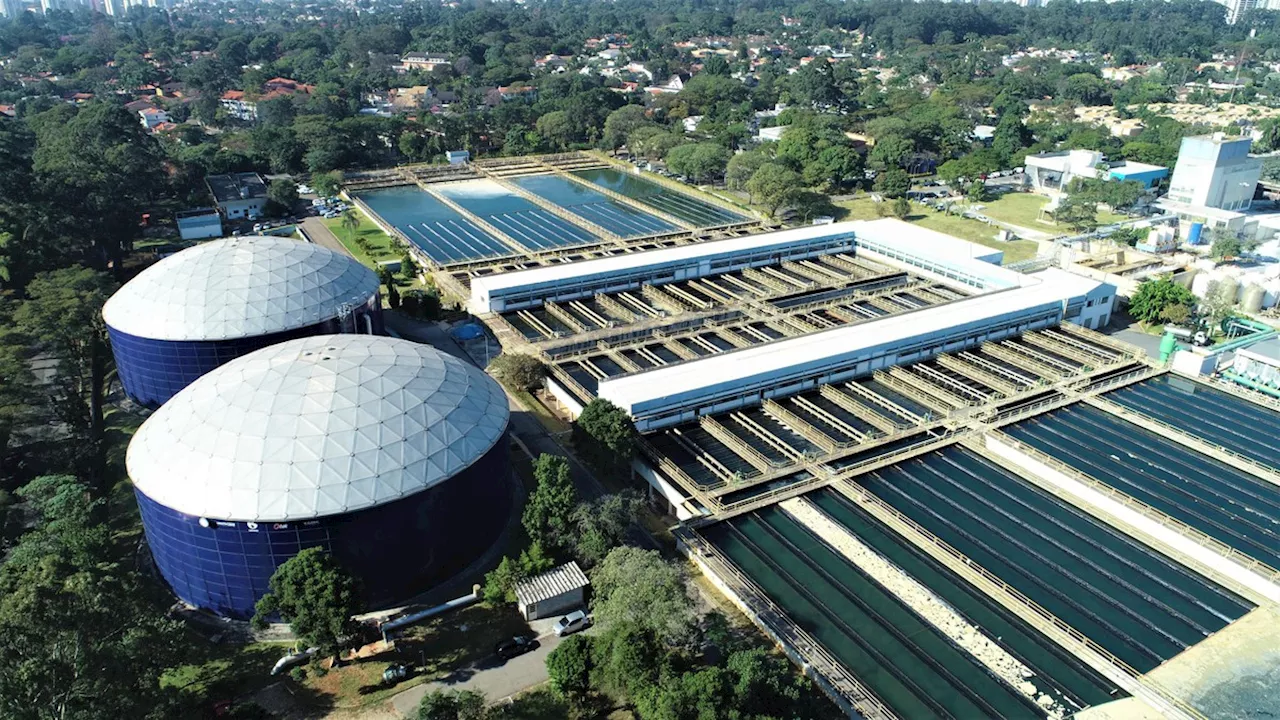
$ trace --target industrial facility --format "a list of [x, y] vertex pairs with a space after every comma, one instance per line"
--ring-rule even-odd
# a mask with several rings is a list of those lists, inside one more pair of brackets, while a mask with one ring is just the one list
[[350, 257], [309, 243], [278, 237], [234, 237], [194, 246], [157, 262], [120, 288], [104, 305], [103, 314], [121, 382], [128, 397], [145, 407], [158, 407], [199, 377], [230, 360], [275, 343], [306, 336], [341, 332], [379, 334], [383, 331], [377, 275]]
[[[762, 224], [626, 238], [549, 253], [515, 254], [437, 266], [437, 279], [481, 319], [504, 350], [538, 356], [548, 369], [544, 399], [570, 419], [599, 397], [627, 411], [640, 434], [633, 472], [655, 505], [674, 518], [679, 546], [712, 583], [784, 649], [849, 715], [870, 718], [1216, 717], [1246, 714], [1266, 701], [1243, 679], [1271, 672], [1280, 638], [1280, 480], [1280, 401], [1220, 378], [1188, 376], [1103, 333], [1118, 300], [1107, 272], [1083, 266], [1008, 268], [998, 250], [889, 219], [782, 229]], [[1234, 367], [1258, 386], [1270, 382], [1262, 352], [1239, 352]], [[512, 159], [511, 166], [545, 173], [545, 161]]]
[[360, 578], [371, 607], [404, 600], [461, 571], [491, 547], [506, 525], [511, 510], [507, 399], [500, 386], [477, 368], [421, 344], [380, 336], [337, 334], [289, 340], [235, 359], [209, 372], [178, 393], [143, 423], [129, 446], [127, 460], [150, 549], [162, 576], [183, 602], [228, 618], [248, 619], [276, 567], [305, 548], [323, 547]]

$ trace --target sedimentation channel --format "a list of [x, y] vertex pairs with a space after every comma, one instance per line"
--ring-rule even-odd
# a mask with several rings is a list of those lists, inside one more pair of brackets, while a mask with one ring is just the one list
[[1003, 429], [1007, 434], [1064, 462], [1091, 477], [1121, 491], [1239, 551], [1273, 567], [1280, 567], [1280, 487], [1249, 473], [1227, 465], [1096, 408], [1076, 404]]
[[1161, 421], [1183, 428], [1202, 438], [1280, 471], [1280, 445], [1276, 441], [1280, 436], [1280, 413], [1204, 384], [1170, 374], [1166, 374], [1107, 394], [1105, 398]]
[[969, 451], [952, 447], [859, 477], [858, 483], [1140, 672], [1146, 672], [1244, 614], [1252, 607], [1248, 602]]
[[1028, 698], [1000, 680], [902, 602], [776, 505], [705, 529], [703, 535], [759, 585], [797, 624], [812, 635], [901, 718], [1012, 718], [1045, 717], [1045, 712]]

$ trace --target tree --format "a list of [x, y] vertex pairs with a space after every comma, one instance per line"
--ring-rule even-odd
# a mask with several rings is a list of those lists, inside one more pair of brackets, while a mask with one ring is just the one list
[[674, 133], [655, 126], [645, 126], [637, 129], [628, 135], [627, 144], [633, 154], [653, 160], [662, 159], [672, 149], [687, 142], [683, 134]]
[[535, 125], [538, 133], [551, 145], [559, 149], [565, 149], [574, 139], [574, 128], [567, 111], [557, 110], [545, 114], [538, 118]]
[[905, 197], [911, 186], [911, 180], [905, 171], [897, 167], [891, 167], [878, 173], [874, 185], [874, 189], [886, 198], [894, 199]]
[[763, 152], [758, 150], [739, 153], [730, 158], [726, 166], [725, 175], [725, 183], [728, 188], [734, 190], [742, 190], [746, 188], [747, 183], [759, 168], [770, 160], [769, 156]]
[[280, 565], [269, 579], [269, 591], [257, 602], [252, 622], [255, 627], [264, 628], [271, 616], [278, 615], [288, 623], [295, 636], [308, 645], [320, 648], [323, 653], [335, 653], [356, 629], [351, 617], [361, 610], [359, 585], [357, 580], [336, 562], [322, 546], [303, 550]]
[[592, 640], [593, 662], [598, 686], [605, 692], [615, 696], [634, 697], [657, 684], [668, 658], [660, 640], [649, 630], [635, 623], [623, 622], [606, 628]]
[[692, 642], [696, 633], [696, 615], [682, 568], [663, 559], [658, 552], [623, 546], [612, 550], [594, 571], [591, 578], [593, 590], [592, 609], [598, 622], [605, 626], [630, 624], [652, 633], [663, 644], [669, 646], [686, 646]]
[[522, 523], [531, 540], [553, 548], [561, 546], [570, 539], [571, 518], [578, 501], [568, 461], [560, 456], [543, 453], [533, 462], [533, 474], [536, 481], [536, 488], [530, 495], [523, 512]]
[[342, 181], [342, 174], [336, 171], [316, 173], [311, 176], [311, 186], [320, 197], [329, 197], [336, 196], [341, 189]]
[[98, 497], [104, 496], [109, 490], [104, 473], [105, 399], [113, 362], [101, 313], [103, 305], [114, 290], [114, 283], [107, 275], [81, 266], [38, 274], [27, 286], [28, 299], [13, 314], [17, 329], [30, 340], [36, 351], [55, 360], [53, 380], [44, 391], [54, 415], [76, 434], [77, 442], [71, 444], [78, 452], [83, 473]]
[[752, 202], [757, 202], [765, 206], [770, 216], [777, 216], [779, 210], [794, 201], [796, 194], [801, 190], [802, 180], [798, 173], [778, 163], [771, 162], [763, 164], [753, 175], [745, 186], [751, 196]]
[[1097, 203], [1086, 196], [1077, 194], [1067, 196], [1061, 200], [1057, 208], [1053, 213], [1055, 221], [1067, 225], [1078, 233], [1088, 232], [1096, 228], [1098, 224], [1097, 217]]
[[486, 720], [486, 698], [482, 692], [471, 690], [433, 690], [422, 697], [416, 712], [416, 720]]
[[985, 181], [979, 179], [975, 179], [966, 187], [966, 194], [969, 199], [976, 202], [984, 202], [988, 200], [990, 193]]
[[271, 210], [273, 215], [280, 216], [287, 215], [293, 212], [299, 198], [295, 184], [289, 180], [272, 180], [268, 186], [268, 201], [273, 206]]
[[635, 453], [635, 428], [627, 413], [603, 398], [596, 398], [586, 405], [574, 425], [575, 444], [583, 449], [585, 456], [595, 467], [621, 473], [627, 473]]
[[1186, 322], [1190, 316], [1190, 309], [1185, 305], [1179, 304], [1167, 305], [1160, 313], [1159, 319], [1169, 323], [1180, 324]]
[[806, 190], [795, 193], [791, 204], [797, 218], [804, 222], [810, 222], [814, 219], [821, 216], [834, 216], [836, 210], [828, 195], [821, 193]]
[[646, 115], [646, 109], [639, 105], [626, 105], [610, 113], [605, 120], [602, 144], [605, 148], [616, 149], [625, 143], [630, 135], [639, 128], [653, 125]]
[[641, 506], [641, 500], [631, 489], [615, 494], [609, 494], [580, 504], [574, 509], [571, 520], [576, 533], [575, 538], [576, 556], [587, 567], [596, 565], [614, 548], [622, 544]]
[[0, 567], [0, 650], [5, 656], [5, 671], [0, 674], [0, 716], [17, 720], [95, 720], [103, 717], [160, 719], [198, 715], [193, 708], [182, 708], [175, 689], [161, 684], [162, 674], [181, 663], [187, 646], [182, 625], [165, 617], [162, 606], [152, 604], [147, 584], [133, 568], [133, 560], [119, 561], [112, 528], [99, 522], [103, 501], [92, 499], [88, 486], [72, 476], [41, 476], [18, 491], [32, 514], [33, 527], [9, 551]]
[[1243, 252], [1243, 246], [1240, 240], [1233, 235], [1223, 233], [1217, 235], [1213, 241], [1210, 250], [1210, 256], [1215, 259], [1229, 259], [1237, 257]]
[[666, 162], [669, 170], [679, 175], [688, 176], [697, 183], [706, 182], [724, 173], [730, 157], [729, 151], [719, 144], [707, 142], [683, 145], [673, 148], [667, 153]]
[[438, 292], [434, 288], [422, 289], [414, 289], [406, 290], [401, 296], [401, 311], [412, 317], [428, 320], [438, 320], [442, 311], [442, 304]]
[[904, 197], [898, 197], [893, 203], [892, 209], [893, 214], [896, 218], [904, 220], [910, 215], [911, 209], [910, 201]]
[[45, 209], [35, 230], [43, 237], [61, 240], [73, 254], [83, 254], [83, 259], [98, 269], [114, 268], [118, 277], [123, 271], [123, 256], [137, 234], [141, 213], [163, 183], [162, 156], [156, 141], [122, 105], [94, 101], [80, 108], [63, 104], [38, 115], [31, 124], [37, 133], [33, 162], [36, 186]]
[[341, 220], [341, 225], [343, 229], [347, 231], [349, 240], [354, 240], [355, 236], [355, 232], [359, 229], [361, 222], [359, 217], [354, 210], [349, 209], [342, 213]]
[[516, 600], [514, 593], [516, 584], [527, 576], [522, 570], [518, 561], [509, 557], [504, 557], [496, 568], [485, 575], [485, 579], [481, 593], [485, 601], [491, 604], [510, 603]]
[[1118, 245], [1126, 245], [1132, 247], [1147, 237], [1149, 231], [1147, 229], [1128, 226], [1119, 228], [1107, 236], [1107, 240]]
[[581, 701], [592, 689], [591, 680], [593, 650], [591, 636], [578, 634], [566, 639], [547, 656], [546, 665], [549, 680], [556, 692], [567, 699]]
[[1174, 282], [1168, 276], [1157, 279], [1142, 281], [1129, 301], [1129, 313], [1140, 321], [1148, 323], [1157, 321], [1166, 308], [1172, 305], [1194, 306], [1196, 299], [1189, 289]]
[[504, 352], [489, 362], [488, 371], [501, 381], [517, 389], [527, 390], [540, 386], [546, 375], [546, 366], [534, 356], [523, 353]]
[[819, 151], [815, 159], [803, 168], [802, 173], [806, 183], [830, 191], [850, 188], [865, 178], [865, 167], [862, 155], [850, 146], [841, 144], [829, 146]]
[[414, 260], [413, 256], [407, 249], [401, 256], [400, 269], [401, 275], [407, 280], [411, 281], [416, 277], [418, 270], [417, 264]]

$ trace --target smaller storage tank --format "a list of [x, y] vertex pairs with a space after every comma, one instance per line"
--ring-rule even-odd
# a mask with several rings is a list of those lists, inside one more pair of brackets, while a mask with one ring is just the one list
[[1241, 302], [1241, 308], [1246, 312], [1256, 313], [1262, 309], [1265, 298], [1265, 291], [1261, 285], [1250, 283], [1244, 290]]
[[1216, 287], [1211, 289], [1212, 296], [1221, 301], [1231, 304], [1235, 304], [1239, 298], [1240, 290], [1240, 283], [1235, 277], [1227, 276], [1220, 279], [1217, 283]]

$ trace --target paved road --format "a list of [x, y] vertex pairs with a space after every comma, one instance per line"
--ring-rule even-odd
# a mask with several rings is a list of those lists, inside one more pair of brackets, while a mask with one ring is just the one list
[[1121, 341], [1138, 347], [1146, 351], [1149, 356], [1156, 359], [1160, 358], [1160, 345], [1163, 337], [1146, 333], [1135, 327], [1103, 331], [1107, 334]]
[[561, 638], [549, 633], [538, 638], [541, 647], [531, 652], [504, 662], [495, 657], [489, 657], [472, 665], [458, 670], [444, 680], [420, 684], [395, 696], [390, 700], [395, 710], [406, 717], [412, 717], [423, 696], [434, 690], [474, 690], [482, 692], [491, 704], [546, 682], [547, 678], [545, 663], [547, 655], [561, 642]]
[[305, 217], [300, 224], [307, 235], [316, 244], [341, 253], [349, 254], [339, 240], [327, 226], [322, 221], [320, 217]]

